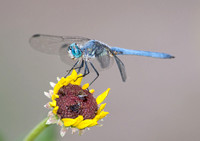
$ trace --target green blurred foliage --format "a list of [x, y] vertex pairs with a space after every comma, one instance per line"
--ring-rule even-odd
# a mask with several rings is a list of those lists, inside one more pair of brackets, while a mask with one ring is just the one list
[[0, 141], [4, 141], [4, 137], [2, 132], [0, 132]]

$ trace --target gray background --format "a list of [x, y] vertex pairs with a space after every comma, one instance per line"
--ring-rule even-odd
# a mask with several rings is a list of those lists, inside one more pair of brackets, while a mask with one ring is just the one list
[[[48, 110], [42, 107], [49, 101], [42, 93], [50, 88], [49, 81], [56, 81], [56, 77], [64, 75], [65, 71], [69, 67], [60, 61], [59, 56], [49, 55], [38, 52], [31, 48], [28, 41], [31, 36], [36, 33], [40, 33], [54, 35], [76, 35], [83, 36], [102, 41], [112, 46], [116, 46], [130, 49], [156, 51], [169, 53], [177, 57], [172, 60], [165, 60], [134, 56], [119, 56], [126, 66], [128, 78], [126, 83], [122, 83], [116, 64], [108, 70], [100, 72], [100, 77], [92, 86], [96, 91], [94, 96], [98, 95], [109, 87], [112, 88], [106, 100], [107, 105], [105, 110], [110, 112], [109, 116], [103, 122], [104, 126], [100, 128], [95, 127], [88, 131], [82, 136], [68, 134], [62, 139], [60, 136], [58, 140], [92, 140], [98, 141], [103, 140], [124, 140], [147, 141], [200, 141], [200, 90], [199, 86], [200, 76], [200, 47], [200, 2], [193, 0], [161, 0], [157, 1], [151, 0], [114, 1], [104, 0], [99, 1], [79, 0], [68, 1], [66, 0], [59, 1], [35, 0], [30, 1], [24, 0], [10, 1], [12, 0], [0, 0], [0, 88], [1, 92], [0, 105], [0, 133], [4, 135], [5, 140], [19, 140], [26, 134], [40, 121], [47, 115]], [[56, 133], [59, 134], [59, 127]], [[93, 73], [90, 77], [94, 77]]]

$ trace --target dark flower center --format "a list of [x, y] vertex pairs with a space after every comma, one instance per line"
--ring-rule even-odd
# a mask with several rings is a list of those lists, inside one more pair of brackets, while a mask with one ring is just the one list
[[91, 93], [87, 90], [83, 90], [80, 86], [76, 85], [68, 84], [70, 85], [64, 86], [58, 91], [59, 98], [56, 99], [57, 103], [57, 106], [59, 106], [57, 113], [61, 118], [75, 118], [79, 116], [77, 115], [81, 115], [85, 118], [83, 119], [93, 119], [96, 115], [98, 108], [96, 101], [96, 100]]

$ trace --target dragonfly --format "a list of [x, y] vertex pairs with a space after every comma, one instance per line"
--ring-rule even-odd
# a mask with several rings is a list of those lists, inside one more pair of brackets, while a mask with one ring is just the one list
[[95, 78], [93, 80], [90, 84], [91, 85], [99, 76], [99, 71], [104, 70], [111, 67], [115, 59], [115, 61], [118, 67], [123, 82], [125, 82], [127, 78], [125, 67], [124, 63], [118, 58], [118, 55], [134, 55], [150, 57], [157, 58], [166, 59], [170, 59], [175, 57], [171, 55], [166, 53], [155, 52], [135, 50], [126, 49], [118, 47], [112, 47], [100, 41], [91, 39], [85, 37], [77, 36], [59, 36], [39, 34], [36, 34], [31, 37], [29, 41], [32, 48], [44, 53], [49, 54], [59, 55], [61, 59], [62, 62], [71, 66], [71, 70], [68, 70], [68, 74], [64, 77], [67, 77], [70, 72], [74, 69], [76, 69], [79, 74], [82, 70], [84, 72], [82, 76], [84, 76], [83, 77], [87, 75], [91, 72], [95, 72], [96, 74]]

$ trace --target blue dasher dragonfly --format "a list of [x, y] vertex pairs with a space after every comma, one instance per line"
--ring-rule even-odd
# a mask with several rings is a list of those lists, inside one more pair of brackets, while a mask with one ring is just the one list
[[125, 82], [127, 77], [126, 74], [125, 67], [123, 63], [117, 56], [118, 55], [135, 55], [151, 57], [157, 58], [166, 59], [174, 58], [174, 56], [165, 53], [145, 51], [133, 50], [116, 47], [111, 47], [108, 45], [104, 43], [97, 40], [93, 40], [88, 38], [77, 36], [58, 36], [38, 34], [34, 34], [30, 39], [30, 43], [31, 47], [39, 51], [44, 53], [51, 54], [59, 55], [62, 61], [67, 64], [71, 66], [71, 70], [68, 70], [68, 74], [65, 77], [74, 69], [78, 69], [78, 74], [82, 70], [84, 71], [83, 76], [83, 77], [87, 75], [92, 71], [96, 72], [96, 76], [92, 82], [89, 84], [92, 84], [99, 76], [99, 71], [102, 70], [109, 68], [113, 63], [114, 61], [112, 60], [115, 60], [119, 69], [121, 76], [122, 80]]

